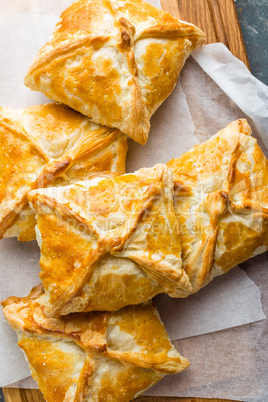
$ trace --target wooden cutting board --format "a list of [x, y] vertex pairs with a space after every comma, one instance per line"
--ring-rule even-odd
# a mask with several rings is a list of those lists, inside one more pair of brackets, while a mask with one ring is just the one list
[[[45, 402], [45, 401], [41, 394], [38, 390], [10, 389], [5, 388], [4, 391], [5, 402]], [[134, 400], [137, 402], [193, 402], [236, 402], [232, 401], [223, 399], [217, 399], [195, 398], [176, 398], [154, 397], [150, 397], [142, 396]]]
[[250, 69], [248, 58], [242, 33], [239, 22], [234, 0], [160, 0], [163, 9], [178, 17], [181, 19], [194, 24], [203, 30], [207, 36], [207, 43], [223, 42], [232, 53], [232, 54], [242, 61]]
[[[4, 389], [5, 402], [45, 402], [45, 401], [41, 394], [38, 390], [10, 389]], [[195, 398], [176, 398], [154, 397], [142, 396], [134, 400], [137, 402], [193, 402], [236, 402], [232, 401], [223, 399], [217, 399]]]
[[[223, 42], [234, 55], [242, 61], [250, 69], [249, 63], [243, 38], [239, 22], [235, 5], [233, 0], [160, 0], [163, 9], [168, 12], [177, 17], [188, 22], [195, 24], [205, 32], [207, 36], [207, 43]], [[7, 388], [3, 390], [5, 399], [5, 402], [45, 402], [39, 390], [9, 389]], [[142, 396], [136, 399], [137, 402], [227, 402], [227, 400], [219, 399], [181, 398], [153, 397], [148, 397]]]

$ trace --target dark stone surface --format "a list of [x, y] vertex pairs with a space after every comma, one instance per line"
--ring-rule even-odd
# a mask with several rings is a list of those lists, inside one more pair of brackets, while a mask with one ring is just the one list
[[254, 76], [267, 85], [268, 85], [268, 8], [268, 0], [235, 0], [235, 2], [242, 31], [247, 51], [252, 73]]

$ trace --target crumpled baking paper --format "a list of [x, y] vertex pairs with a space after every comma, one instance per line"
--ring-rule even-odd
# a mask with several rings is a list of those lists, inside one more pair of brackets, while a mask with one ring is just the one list
[[[268, 355], [267, 341], [265, 337], [268, 328], [265, 316], [268, 310], [265, 295], [268, 291], [268, 258], [266, 253], [242, 264], [243, 270], [236, 268], [226, 275], [220, 277], [196, 294], [186, 299], [172, 300], [163, 294], [155, 299], [172, 339], [180, 339], [176, 343], [180, 352], [191, 361], [191, 367], [179, 375], [169, 376], [146, 392], [151, 395], [188, 396], [234, 399], [259, 402], [268, 400]], [[145, 147], [130, 141], [126, 168], [131, 171], [176, 157], [196, 144], [205, 140], [233, 120], [246, 116], [263, 150], [267, 156], [268, 142], [268, 118], [267, 114], [268, 88], [252, 76], [244, 65], [239, 61], [221, 44], [212, 44], [196, 50], [187, 62], [174, 92], [152, 117], [152, 127], [148, 142]], [[0, 51], [0, 105], [18, 108], [49, 101], [42, 94], [32, 92], [23, 85], [23, 78], [29, 65], [40, 47], [49, 39], [61, 11], [71, 4], [72, 0], [47, 1], [27, 0], [10, 0], [0, 4], [0, 36], [2, 44]], [[38, 281], [39, 250], [35, 242], [23, 244], [14, 239], [5, 239], [0, 242], [0, 298], [4, 299], [10, 295], [25, 296]], [[29, 370], [21, 352], [16, 345], [16, 336], [1, 316], [0, 327], [0, 382], [4, 386], [29, 376]], [[37, 387], [31, 379], [26, 379], [15, 385], [21, 387]], [[159, 6], [159, 2], [150, 0], [154, 5]]]

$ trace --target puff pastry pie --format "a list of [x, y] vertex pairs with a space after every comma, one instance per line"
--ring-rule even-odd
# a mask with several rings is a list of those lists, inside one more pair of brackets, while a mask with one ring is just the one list
[[1, 155], [0, 178], [0, 238], [16, 236], [23, 241], [33, 240], [35, 236], [35, 220], [34, 215], [28, 206], [27, 195], [30, 190], [40, 187], [45, 187], [52, 184], [57, 185], [67, 184], [90, 177], [94, 173], [104, 171], [125, 172], [125, 161], [127, 149], [127, 137], [116, 129], [112, 129], [94, 124], [86, 117], [64, 106], [50, 103], [50, 104], [30, 107], [18, 110], [13, 110], [6, 108], [0, 108], [0, 151]]
[[167, 164], [174, 171], [175, 191], [175, 210], [178, 220], [182, 237], [182, 266], [191, 282], [194, 293], [204, 286], [216, 276], [224, 273], [236, 265], [259, 253], [265, 252], [268, 248], [268, 163], [255, 138], [251, 137], [251, 129], [246, 120], [241, 119], [230, 124], [206, 142], [197, 146], [177, 159], [172, 160]]
[[98, 310], [109, 311], [117, 310], [125, 305], [143, 303], [162, 291], [174, 296], [191, 292], [191, 285], [181, 266], [180, 235], [173, 207], [173, 174], [163, 163], [149, 169], [141, 169], [133, 174], [122, 175], [114, 178], [81, 182], [70, 186], [35, 190], [29, 193], [28, 199], [37, 216], [37, 237], [41, 250], [40, 266], [41, 270], [40, 277], [48, 298], [45, 312], [47, 316], [57, 316], [72, 312]]
[[3, 304], [3, 312], [8, 322], [17, 333], [19, 341], [18, 345], [24, 352], [28, 360], [33, 377], [38, 383], [39, 387], [47, 402], [80, 401], [130, 401], [166, 375], [180, 372], [189, 366], [189, 362], [179, 354], [171, 343], [156, 309], [151, 302], [142, 305], [127, 307], [114, 313], [98, 312], [73, 314], [58, 318], [47, 318], [44, 314], [45, 296], [40, 286], [33, 289], [28, 297], [20, 298], [10, 297]]
[[63, 12], [52, 38], [40, 51], [27, 72], [25, 83], [29, 88], [42, 92], [50, 98], [65, 104], [91, 118], [94, 122], [117, 128], [141, 144], [146, 143], [150, 126], [150, 117], [161, 104], [172, 92], [184, 63], [192, 50], [204, 43], [205, 37], [204, 33], [193, 25], [179, 20], [141, 0], [79, 0]]

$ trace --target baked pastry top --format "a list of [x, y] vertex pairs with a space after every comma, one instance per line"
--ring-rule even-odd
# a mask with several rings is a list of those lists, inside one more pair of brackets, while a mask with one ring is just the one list
[[127, 137], [116, 129], [112, 129], [92, 123], [89, 119], [65, 106], [50, 103], [45, 105], [33, 106], [18, 110], [14, 110], [7, 108], [0, 108], [0, 150], [1, 156], [0, 179], [0, 238], [16, 236], [23, 241], [33, 240], [35, 236], [35, 216], [28, 206], [27, 195], [30, 190], [40, 187], [63, 185], [86, 179], [97, 172], [108, 171], [124, 173], [127, 148]]
[[148, 300], [160, 292], [164, 292], [177, 297], [182, 293], [191, 292], [191, 286], [187, 276], [181, 268], [181, 258], [180, 235], [173, 207], [173, 180], [172, 173], [163, 163], [149, 169], [141, 169], [133, 174], [128, 174], [108, 179], [85, 181], [70, 186], [33, 190], [28, 195], [28, 200], [36, 213], [37, 229], [37, 239], [41, 249], [40, 276], [48, 298], [45, 313], [49, 316], [56, 316], [72, 312], [97, 310], [112, 311], [129, 304], [137, 304]]
[[211, 281], [214, 277], [226, 272], [231, 268], [257, 254], [264, 252], [268, 249], [268, 161], [257, 143], [256, 139], [251, 136], [251, 129], [246, 120], [242, 119], [233, 122], [207, 141], [197, 146], [185, 153], [179, 158], [171, 160], [167, 165], [173, 170], [175, 186], [175, 210], [181, 234], [182, 254], [182, 266], [188, 276], [192, 286], [192, 293], [197, 291]]
[[47, 318], [44, 314], [45, 296], [40, 285], [32, 290], [28, 297], [21, 298], [11, 297], [2, 303], [5, 317], [13, 329], [17, 332], [19, 341], [18, 345], [24, 352], [28, 360], [33, 377], [37, 382], [47, 402], [102, 401], [106, 400], [127, 402], [141, 393], [166, 375], [180, 372], [189, 366], [189, 362], [179, 354], [171, 343], [156, 309], [151, 302], [142, 305], [127, 307], [114, 313], [98, 312], [73, 314], [58, 318]]
[[186, 59], [194, 49], [204, 43], [205, 37], [204, 33], [193, 25], [179, 20], [141, 0], [78, 0], [63, 12], [52, 38], [39, 52], [29, 69], [25, 78], [25, 83], [29, 88], [42, 92], [50, 98], [65, 104], [91, 118], [94, 122], [117, 128], [141, 144], [146, 143], [150, 126], [150, 118], [155, 111], [174, 89], [179, 74]]

